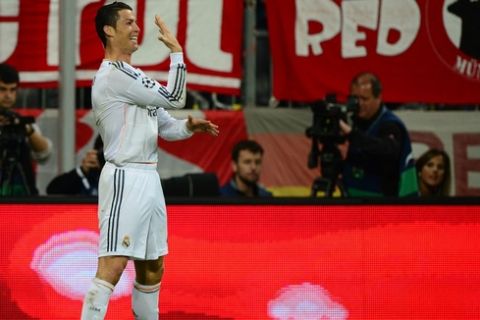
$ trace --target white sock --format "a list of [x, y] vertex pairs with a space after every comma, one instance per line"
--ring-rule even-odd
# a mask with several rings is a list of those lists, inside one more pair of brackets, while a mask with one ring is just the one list
[[134, 286], [132, 292], [132, 307], [135, 319], [138, 320], [159, 320], [159, 311], [158, 304], [160, 283], [153, 285], [144, 285], [140, 284], [135, 281]]
[[82, 309], [81, 320], [103, 320], [105, 316], [109, 302], [110, 296], [114, 289], [114, 285], [111, 284], [103, 280], [97, 278], [93, 278], [92, 282], [88, 291], [85, 296]]

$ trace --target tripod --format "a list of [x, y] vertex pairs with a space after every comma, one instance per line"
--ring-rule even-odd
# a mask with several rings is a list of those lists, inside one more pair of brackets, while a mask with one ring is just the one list
[[332, 197], [336, 187], [340, 188], [341, 195], [344, 195], [343, 187], [339, 178], [343, 166], [343, 162], [340, 151], [334, 143], [328, 142], [324, 143], [321, 151], [319, 151], [316, 141], [314, 141], [316, 152], [314, 149], [311, 155], [320, 159], [322, 175], [314, 179], [311, 190], [311, 197], [316, 197], [319, 191], [323, 191], [326, 197]]
[[0, 196], [30, 195], [31, 191], [23, 166], [20, 162], [23, 144], [16, 144], [18, 145], [4, 147], [0, 145]]

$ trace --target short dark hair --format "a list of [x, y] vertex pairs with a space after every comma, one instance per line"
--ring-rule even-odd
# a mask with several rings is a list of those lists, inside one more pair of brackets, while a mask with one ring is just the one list
[[103, 46], [106, 47], [107, 38], [103, 30], [105, 25], [111, 26], [115, 28], [119, 17], [118, 12], [122, 10], [133, 10], [130, 6], [122, 2], [114, 2], [108, 5], [103, 6], [98, 10], [95, 18], [96, 30], [97, 34], [102, 42]]
[[237, 162], [238, 160], [240, 151], [245, 150], [247, 150], [255, 154], [259, 153], [263, 156], [264, 150], [260, 144], [253, 140], [242, 140], [235, 144], [235, 145], [232, 150], [231, 154], [233, 162]]
[[17, 70], [8, 64], [4, 63], [0, 64], [0, 81], [6, 84], [19, 83], [19, 74]]
[[360, 78], [366, 78], [370, 82], [371, 86], [372, 93], [375, 98], [378, 98], [382, 92], [382, 85], [380, 80], [378, 76], [371, 72], [361, 72], [354, 76], [354, 77], [351, 82], [351, 87], [355, 85], [359, 85], [359, 82]]

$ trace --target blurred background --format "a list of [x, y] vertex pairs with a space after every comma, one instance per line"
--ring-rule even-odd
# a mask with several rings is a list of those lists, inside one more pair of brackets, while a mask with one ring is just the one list
[[[339, 102], [346, 102], [351, 78], [360, 71], [375, 72], [383, 83], [383, 102], [403, 120], [409, 132], [415, 158], [432, 147], [444, 150], [451, 156], [452, 175], [451, 195], [474, 196], [480, 193], [478, 111], [480, 98], [480, 67], [475, 53], [462, 48], [462, 19], [446, 10], [454, 1], [409, 1], [396, 3], [385, 1], [348, 2], [344, 1], [287, 1], [281, 5], [273, 1], [194, 1], [146, 1], [127, 1], [137, 12], [139, 26], [142, 30], [140, 50], [135, 53], [132, 64], [142, 69], [150, 76], [162, 82], [166, 80], [168, 65], [168, 52], [156, 40], [156, 29], [152, 21], [155, 12], [161, 12], [166, 22], [177, 35], [184, 48], [188, 72], [188, 96], [186, 110], [172, 112], [174, 116], [183, 117], [190, 114], [210, 119], [220, 125], [222, 134], [218, 139], [164, 144], [159, 142], [160, 172], [162, 178], [202, 172], [214, 172], [222, 185], [230, 178], [230, 150], [236, 141], [247, 138], [255, 139], [266, 149], [261, 183], [278, 196], [309, 196], [313, 179], [320, 175], [319, 169], [306, 166], [313, 141], [304, 132], [313, 122], [312, 106], [333, 94]], [[0, 1], [0, 21], [1, 39], [0, 60], [16, 67], [20, 72], [20, 87], [16, 110], [34, 116], [44, 135], [52, 140], [55, 154], [45, 163], [37, 167], [37, 184], [41, 195], [54, 176], [77, 165], [93, 144], [96, 132], [91, 112], [90, 86], [94, 73], [102, 58], [103, 50], [94, 30], [93, 18], [97, 8], [108, 1], [8, 1]], [[188, 155], [181, 151], [185, 144], [192, 148]]]

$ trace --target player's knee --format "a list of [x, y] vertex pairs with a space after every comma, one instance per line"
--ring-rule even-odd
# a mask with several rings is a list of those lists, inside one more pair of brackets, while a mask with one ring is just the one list
[[155, 279], [153, 279], [155, 283], [160, 282], [162, 279], [165, 269], [164, 265], [162, 264], [158, 269], [154, 276]]
[[153, 262], [149, 261], [149, 262], [145, 264], [143, 263], [136, 266], [136, 281], [141, 284], [146, 285], [152, 285], [161, 282], [164, 272], [164, 264], [160, 261]]
[[164, 268], [163, 264], [159, 266], [158, 267], [158, 268], [148, 270], [146, 273], [146, 278], [144, 283], [147, 284], [156, 284], [160, 282], [161, 282], [164, 272]]
[[111, 269], [110, 270], [112, 276], [119, 279], [121, 276], [126, 266], [124, 265], [118, 264], [120, 265], [113, 265]]
[[115, 285], [117, 284], [128, 262], [128, 259], [110, 259], [108, 260], [100, 260], [98, 268], [96, 277], [103, 280]]

